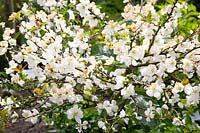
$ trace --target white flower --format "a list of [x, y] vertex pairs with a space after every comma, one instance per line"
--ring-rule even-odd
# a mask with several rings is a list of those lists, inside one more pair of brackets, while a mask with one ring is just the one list
[[29, 121], [33, 123], [34, 124], [36, 124], [38, 120], [38, 116], [39, 112], [35, 109], [33, 109], [32, 112], [29, 110], [24, 110], [22, 111], [22, 115], [25, 119], [26, 117], [26, 121]]
[[68, 119], [72, 119], [73, 118], [79, 123], [81, 123], [81, 118], [83, 118], [83, 113], [81, 109], [77, 107], [79, 106], [78, 105], [74, 105], [71, 109], [67, 110], [67, 113], [66, 111]]
[[161, 94], [163, 91], [161, 87], [158, 83], [153, 83], [148, 87], [147, 88], [146, 93], [148, 96], [155, 97], [158, 99], [160, 99], [161, 95]]
[[125, 73], [125, 69], [117, 69], [113, 72], [111, 72], [111, 75], [117, 76], [122, 74]]
[[153, 80], [154, 80], [154, 76], [153, 75], [157, 73], [157, 69], [155, 65], [149, 65], [146, 67], [142, 67], [140, 70], [142, 77], [143, 75], [143, 80], [145, 81], [149, 81], [149, 82]]
[[130, 1], [128, 0], [123, 0], [123, 3], [128, 3]]
[[16, 46], [16, 40], [14, 39], [10, 39], [9, 41], [8, 39], [9, 44], [13, 46]]
[[180, 102], [179, 101], [177, 105], [182, 109], [183, 107], [183, 103]]
[[11, 115], [12, 121], [12, 123], [16, 122], [18, 117], [20, 116], [14, 111], [15, 112]]
[[161, 108], [159, 106], [157, 109], [156, 107], [156, 111], [160, 116], [161, 112]]
[[5, 28], [3, 35], [3, 39], [6, 41], [9, 41], [7, 40], [11, 39], [11, 33], [12, 35], [15, 31], [15, 29]]
[[88, 123], [88, 121], [83, 121], [83, 125], [82, 123], [83, 129], [87, 129]]
[[14, 102], [9, 96], [6, 100], [7, 105], [12, 105]]
[[130, 96], [134, 96], [135, 92], [134, 87], [133, 85], [129, 85], [129, 86], [121, 90], [121, 95], [126, 99], [130, 97]]
[[91, 18], [90, 20], [89, 18], [89, 23], [90, 27], [96, 27], [98, 23], [98, 20], [93, 18]]
[[139, 116], [137, 112], [134, 112], [135, 118], [138, 120], [142, 120], [142, 116]]
[[55, 6], [56, 5], [56, 1], [54, 0], [37, 0], [37, 3], [41, 6], [49, 6], [47, 7]]
[[170, 100], [169, 98], [169, 103], [171, 103], [173, 105], [178, 102], [180, 101], [180, 95], [176, 93], [174, 93], [173, 97], [172, 95]]
[[115, 78], [117, 84], [116, 84], [114, 88], [111, 89], [113, 90], [117, 90], [123, 87], [124, 86], [123, 82], [125, 79], [125, 77], [123, 76], [116, 76], [116, 80]]
[[123, 110], [121, 110], [120, 113], [119, 117], [122, 118], [126, 116], [126, 112]]
[[199, 65], [195, 68], [197, 69], [196, 72], [198, 75], [199, 77], [200, 75], [200, 65]]
[[18, 74], [14, 75], [15, 74], [11, 74], [12, 78], [11, 76], [11, 81], [14, 83], [16, 83], [22, 86], [25, 82], [22, 80]]
[[132, 57], [136, 60], [140, 60], [138, 59], [142, 60], [144, 56], [145, 52], [145, 49], [141, 46], [136, 46], [136, 47], [132, 49], [131, 53], [131, 57]]
[[200, 90], [200, 86], [196, 86], [192, 88], [192, 91], [189, 96], [186, 96], [187, 101], [187, 105], [195, 105], [199, 104], [199, 97], [200, 99], [199, 94]]
[[2, 99], [0, 96], [0, 105], [1, 105], [3, 106], [8, 104], [6, 102], [5, 99]]
[[51, 102], [56, 103], [60, 105], [63, 104], [63, 99], [64, 101], [67, 97], [66, 94], [65, 90], [66, 92], [66, 90], [55, 88], [54, 87], [51, 91], [51, 93], [52, 97], [50, 97], [50, 101], [53, 101]]
[[182, 61], [183, 63], [182, 67], [184, 71], [185, 70], [187, 72], [192, 72], [193, 68], [193, 64], [191, 60], [187, 59], [183, 59]]
[[6, 41], [0, 41], [0, 55], [2, 55], [6, 53], [8, 45], [8, 42]]
[[175, 85], [173, 89], [172, 88], [172, 93], [178, 93], [183, 91], [184, 89], [184, 88], [183, 84], [179, 83], [175, 83]]
[[148, 0], [148, 3], [153, 4], [154, 4], [158, 1], [156, 0]]
[[5, 22], [0, 22], [0, 27], [4, 28], [5, 26]]
[[81, 129], [85, 129], [84, 130], [88, 128], [88, 121], [83, 121], [83, 123], [78, 123], [78, 126], [75, 128], [79, 131], [77, 132], [81, 132], [80, 133], [84, 131]]
[[62, 105], [63, 104], [63, 100], [62, 96], [61, 96], [57, 94], [52, 94], [52, 97], [50, 97], [50, 101], [59, 105]]
[[152, 109], [150, 108], [146, 108], [148, 109], [144, 112], [146, 117], [146, 120], [149, 121], [154, 118], [155, 115]]
[[27, 3], [24, 3], [22, 9], [23, 12], [27, 12], [28, 7]]
[[98, 121], [98, 125], [100, 129], [101, 128], [104, 130], [106, 130], [105, 122], [101, 121]]
[[111, 65], [114, 61], [114, 57], [111, 57], [107, 59], [105, 65]]
[[177, 126], [183, 125], [182, 124], [182, 122], [179, 118], [175, 117], [174, 116], [172, 124], [176, 125]]
[[193, 87], [192, 88], [191, 84], [187, 84], [184, 88], [184, 92], [188, 95], [190, 95], [192, 93]]
[[81, 44], [82, 46], [82, 42], [80, 40], [76, 39], [75, 38], [72, 42], [68, 42], [68, 45], [73, 48], [76, 48], [80, 46]]
[[31, 50], [31, 51], [36, 52], [38, 49], [37, 45], [31, 41], [30, 40], [26, 40], [28, 41], [26, 42], [28, 46]]
[[37, 123], [38, 119], [38, 116], [37, 115], [39, 114], [38, 110], [34, 109], [32, 111], [32, 116], [36, 116], [31, 118], [31, 122], [34, 124]]
[[71, 2], [74, 6], [76, 4], [76, 0], [70, 0], [70, 4]]
[[192, 120], [193, 124], [195, 121], [199, 121], [200, 120], [200, 116], [199, 111], [197, 111], [190, 116]]
[[1, 96], [0, 98], [0, 105], [5, 106], [4, 109], [8, 109], [10, 111], [12, 108], [13, 103], [14, 105], [14, 101], [10, 98], [12, 97], [8, 97], [5, 99], [1, 99]]
[[76, 10], [78, 10], [80, 14], [81, 17], [86, 17], [89, 13], [90, 15], [90, 10], [89, 12], [88, 7], [89, 1], [88, 0], [82, 3], [77, 4], [76, 6]]
[[22, 115], [23, 117], [27, 118], [31, 116], [32, 114], [30, 110], [23, 110], [22, 113], [23, 111]]
[[117, 113], [118, 107], [115, 100], [112, 100], [110, 104], [110, 101], [107, 100], [103, 102], [103, 108], [105, 109], [109, 116], [113, 116], [116, 111]]
[[72, 10], [69, 10], [67, 11], [69, 15], [69, 19], [72, 20], [76, 19], [75, 18], [74, 14]]
[[171, 57], [172, 58], [167, 58], [165, 62], [166, 68], [167, 70], [166, 71], [170, 73], [172, 73], [175, 69], [176, 71], [176, 60], [175, 59]]
[[172, 7], [172, 5], [169, 5], [165, 6], [165, 7], [161, 9], [161, 14], [163, 15], [169, 12], [170, 12], [170, 11]]
[[67, 99], [71, 102], [73, 101], [74, 102], [81, 101], [82, 97], [81, 98], [77, 95], [74, 95], [73, 89], [71, 85], [66, 83], [67, 84], [64, 84], [62, 88], [58, 89], [56, 84], [52, 84], [52, 89], [51, 87], [50, 93], [52, 96], [50, 97], [50, 101], [59, 105], [63, 104], [63, 101]]

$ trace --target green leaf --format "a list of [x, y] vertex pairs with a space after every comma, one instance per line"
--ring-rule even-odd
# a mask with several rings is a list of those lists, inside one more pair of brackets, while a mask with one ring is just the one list
[[44, 36], [46, 32], [44, 30], [40, 30], [41, 37], [42, 36]]
[[14, 36], [14, 39], [17, 39], [19, 37], [21, 33], [20, 32], [16, 32]]
[[200, 35], [198, 35], [198, 40], [200, 43]]

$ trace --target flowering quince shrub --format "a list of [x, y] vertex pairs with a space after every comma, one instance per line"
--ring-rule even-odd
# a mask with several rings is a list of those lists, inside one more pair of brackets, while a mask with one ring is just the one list
[[[156, 0], [148, 0], [141, 4], [135, 5], [130, 1], [125, 0], [126, 5], [122, 14], [123, 20], [119, 21], [110, 20], [94, 3], [87, 0], [29, 0], [29, 3], [24, 3], [22, 9], [10, 16], [10, 20], [13, 20], [18, 25], [16, 29], [5, 27], [3, 22], [0, 27], [4, 30], [0, 43], [0, 55], [6, 56], [9, 61], [9, 67], [5, 69], [5, 73], [1, 72], [1, 88], [8, 89], [16, 92], [20, 92], [21, 96], [0, 97], [0, 103], [1, 127], [5, 127], [7, 123], [22, 120], [28, 121], [34, 124], [42, 121], [49, 125], [65, 131], [74, 132], [130, 132], [134, 131], [143, 132], [184, 132], [199, 131], [198, 119], [200, 121], [199, 110], [200, 72], [200, 48], [198, 11], [196, 12], [195, 7], [183, 2], [175, 0], [168, 4], [160, 6], [156, 5]], [[23, 97], [22, 93], [27, 93]]]

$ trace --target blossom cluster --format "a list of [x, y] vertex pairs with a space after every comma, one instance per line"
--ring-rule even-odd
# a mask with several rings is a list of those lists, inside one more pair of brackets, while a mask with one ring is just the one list
[[[3, 39], [0, 43], [0, 56], [8, 52], [12, 57], [9, 61], [9, 67], [5, 69], [7, 75], [10, 75], [10, 80], [11, 84], [17, 84], [19, 88], [23, 88], [22, 91], [30, 91], [31, 93], [28, 98], [36, 100], [30, 104], [31, 108], [23, 107], [23, 100], [15, 99], [11, 101], [10, 97], [5, 99], [0, 99], [0, 104], [4, 109], [9, 108], [9, 114], [19, 117], [12, 107], [21, 109], [22, 118], [35, 124], [39, 119], [43, 119], [48, 125], [54, 125], [61, 114], [65, 116], [66, 120], [64, 124], [60, 124], [61, 128], [75, 127], [80, 132], [89, 128], [98, 127], [97, 129], [118, 131], [120, 129], [128, 129], [126, 125], [140, 123], [149, 123], [155, 119], [169, 120], [172, 124], [185, 127], [187, 121], [192, 120], [193, 113], [198, 109], [199, 101], [200, 84], [199, 80], [200, 72], [200, 47], [198, 27], [191, 29], [190, 34], [185, 36], [179, 31], [179, 22], [184, 16], [182, 10], [188, 8], [187, 3], [180, 3], [176, 0], [170, 5], [166, 5], [160, 11], [154, 7], [156, 0], [149, 0], [142, 5], [134, 5], [129, 1], [122, 12], [123, 22], [111, 20], [107, 20], [107, 18], [94, 3], [87, 0], [38, 0], [25, 3], [20, 11], [11, 15], [10, 19], [19, 23], [18, 31], [2, 26], [4, 30]], [[21, 43], [17, 45], [17, 34], [20, 34]], [[36, 4], [39, 8], [33, 8]], [[19, 106], [10, 106], [14, 104]]]

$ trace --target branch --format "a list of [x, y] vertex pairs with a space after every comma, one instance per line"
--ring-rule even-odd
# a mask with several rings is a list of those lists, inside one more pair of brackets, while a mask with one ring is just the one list
[[176, 49], [179, 44], [181, 44], [186, 41], [190, 38], [194, 36], [199, 30], [199, 25], [194, 31], [194, 32], [190, 34], [190, 35], [185, 38], [180, 42], [173, 46], [174, 49]]
[[144, 66], [147, 66], [153, 64], [155, 65], [159, 63], [160, 62], [153, 62], [149, 63], [139, 64], [135, 66], [131, 65], [130, 66], [126, 68], [125, 74], [130, 74], [131, 73], [130, 70], [134, 70], [132, 69]]
[[173, 6], [169, 14], [168, 13], [168, 18], [159, 26], [158, 27], [158, 28], [153, 36], [153, 37], [150, 42], [150, 46], [149, 46], [147, 54], [148, 53], [149, 55], [150, 50], [154, 43], [156, 37], [161, 28], [165, 25], [165, 22], [166, 24], [169, 20], [170, 19], [175, 7], [176, 7], [176, 2], [177, 4], [178, 0], [175, 0], [173, 4]]
[[181, 82], [181, 80], [177, 78], [174, 74], [166, 72], [172, 79], [178, 82]]

